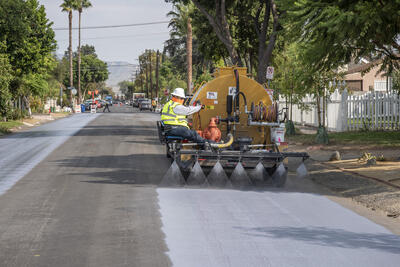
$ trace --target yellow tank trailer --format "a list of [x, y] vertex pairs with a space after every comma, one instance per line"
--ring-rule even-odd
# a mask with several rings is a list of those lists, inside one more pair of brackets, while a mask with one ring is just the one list
[[[266, 185], [283, 186], [286, 180], [287, 172], [283, 161], [289, 157], [299, 157], [305, 159], [309, 157], [307, 153], [290, 153], [281, 151], [284, 144], [284, 128], [283, 113], [273, 101], [265, 88], [254, 80], [248, 77], [246, 68], [229, 67], [218, 69], [214, 75], [214, 79], [198, 88], [188, 103], [191, 105], [199, 101], [205, 108], [192, 116], [192, 128], [196, 130], [216, 133], [215, 122], [218, 122], [217, 128], [222, 132], [215, 135], [221, 136], [224, 141], [215, 143], [197, 144], [185, 143], [181, 140], [169, 139], [163, 131], [162, 123], [158, 122], [159, 133], [161, 143], [166, 144], [167, 156], [173, 159], [173, 164], [163, 180], [168, 182], [175, 181], [172, 185], [179, 185], [184, 180], [191, 185], [232, 186]], [[207, 168], [209, 172], [206, 177], [201, 168]], [[184, 177], [177, 171], [178, 169], [184, 172]], [[300, 169], [304, 172], [304, 165], [302, 164]], [[245, 169], [251, 170], [248, 175]], [[211, 123], [213, 130], [209, 131]], [[231, 174], [228, 179], [227, 173]]]
[[[229, 67], [227, 68], [221, 68], [214, 74], [215, 78], [197, 90], [192, 98], [191, 103], [199, 100], [206, 108], [197, 114], [193, 116], [193, 128], [197, 129], [205, 129], [212, 117], [223, 117], [227, 115], [227, 96], [235, 96], [237, 82], [235, 76], [235, 69], [239, 76], [239, 83], [240, 91], [244, 93], [248, 103], [253, 103], [258, 106], [262, 102], [266, 112], [271, 111], [273, 106], [271, 98], [263, 86], [247, 76], [247, 68], [237, 68]], [[242, 137], [252, 137], [252, 144], [271, 144], [269, 127], [261, 126], [248, 126], [248, 116], [245, 112], [245, 107], [243, 103], [243, 99], [240, 99], [239, 104], [240, 116], [239, 122], [232, 122], [231, 126], [236, 128], [233, 138]], [[228, 124], [222, 122], [219, 127], [224, 137], [226, 137]], [[247, 108], [251, 108], [250, 104]]]

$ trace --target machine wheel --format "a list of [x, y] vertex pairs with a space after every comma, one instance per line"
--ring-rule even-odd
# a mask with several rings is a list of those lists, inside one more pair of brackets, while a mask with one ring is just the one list
[[167, 158], [171, 158], [171, 155], [169, 153], [169, 147], [167, 143], [166, 145], [166, 156]]
[[193, 166], [195, 162], [194, 158], [192, 157], [191, 159], [187, 160], [181, 160], [181, 157], [177, 155], [176, 162], [180, 169], [184, 178], [187, 179], [190, 174], [191, 169]]
[[276, 163], [273, 167], [267, 168], [266, 169], [267, 173], [272, 177], [272, 176], [275, 172], [277, 168], [277, 167]]

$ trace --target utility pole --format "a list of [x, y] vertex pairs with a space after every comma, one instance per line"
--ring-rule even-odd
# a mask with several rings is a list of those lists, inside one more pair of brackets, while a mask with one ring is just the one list
[[192, 95], [192, 29], [191, 20], [192, 19], [188, 18], [187, 25], [187, 82], [188, 94], [191, 95]]
[[[148, 78], [148, 63], [146, 59], [145, 58], [146, 70], [146, 98], [150, 97], [149, 96], [149, 90], [148, 81], [149, 83]], [[146, 51], [146, 55], [148, 53], [147, 49]]]
[[[73, 104], [73, 96], [72, 92], [73, 84], [73, 63], [72, 44], [72, 35], [70, 32], [69, 37], [69, 45], [68, 49], [69, 53], [69, 72], [70, 77], [69, 82], [70, 88], [69, 88], [71, 106], [73, 113], [75, 109], [75, 108]], [[71, 32], [72, 26], [72, 11], [70, 11], [69, 14], [69, 28]]]
[[158, 101], [159, 95], [159, 65], [160, 55], [159, 50], [157, 50], [156, 63], [156, 97]]
[[149, 50], [150, 53], [149, 54], [150, 71], [150, 91], [151, 99], [153, 99], [153, 87], [152, 72], [152, 50]]
[[143, 78], [141, 73], [142, 71], [142, 70], [140, 67], [139, 74], [140, 81], [141, 87], [141, 92], [144, 93], [144, 89], [143, 84], [144, 86], [143, 82]]

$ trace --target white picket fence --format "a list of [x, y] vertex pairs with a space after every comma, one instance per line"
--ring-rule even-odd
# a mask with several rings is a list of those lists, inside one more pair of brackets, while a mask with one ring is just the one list
[[[336, 90], [330, 97], [328, 101], [325, 119], [328, 130], [338, 132], [364, 130], [400, 130], [400, 99], [399, 95], [393, 93], [369, 92], [363, 95], [348, 95], [346, 90], [342, 93]], [[312, 126], [318, 126], [318, 114], [313, 95], [308, 95], [302, 99], [303, 106], [308, 106], [309, 110], [305, 110], [296, 104], [292, 104], [292, 120], [296, 123]], [[284, 98], [280, 96], [279, 101], [280, 107], [285, 106], [286, 102]], [[288, 113], [290, 115], [290, 105]]]

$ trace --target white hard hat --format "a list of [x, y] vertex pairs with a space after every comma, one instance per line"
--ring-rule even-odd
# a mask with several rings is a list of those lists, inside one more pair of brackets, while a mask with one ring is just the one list
[[183, 88], [176, 88], [172, 93], [173, 96], [176, 96], [181, 98], [185, 98], [185, 93]]

